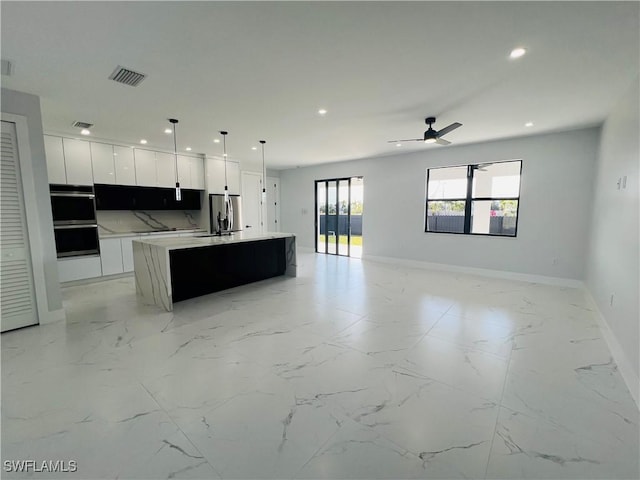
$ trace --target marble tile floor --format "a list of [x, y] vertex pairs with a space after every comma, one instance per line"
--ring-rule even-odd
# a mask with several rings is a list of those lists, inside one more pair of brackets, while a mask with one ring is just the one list
[[2, 478], [150, 479], [163, 478], [261, 478], [394, 479], [414, 478], [577, 479], [639, 479], [639, 413], [600, 334], [595, 318], [579, 290], [388, 265], [355, 259], [300, 253], [298, 278], [281, 277], [176, 304], [173, 313], [138, 304], [132, 277], [66, 288], [63, 293], [69, 321], [2, 334], [2, 460], [77, 461], [76, 473], [2, 473]]

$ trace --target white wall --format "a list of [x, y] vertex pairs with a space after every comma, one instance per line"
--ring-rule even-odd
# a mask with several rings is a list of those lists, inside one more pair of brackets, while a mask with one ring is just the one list
[[[639, 102], [639, 82], [637, 78], [633, 86], [621, 100], [604, 123], [594, 188], [594, 198], [586, 279], [587, 286], [599, 309], [622, 352], [616, 352], [617, 348], [612, 345], [613, 354], [622, 353], [622, 358], [616, 358], [618, 365], [629, 364], [635, 377], [631, 382], [627, 376], [627, 383], [636, 387], [634, 394], [638, 396], [638, 380], [640, 376], [640, 337], [639, 330], [640, 316], [639, 299], [640, 294], [639, 175], [640, 149], [639, 140], [640, 125]], [[627, 175], [627, 187], [619, 190], [617, 185], [618, 179]], [[614, 295], [612, 306], [610, 296]]]
[[[363, 254], [369, 256], [394, 257], [436, 263], [580, 280], [584, 278], [584, 260], [586, 253], [593, 180], [600, 132], [597, 128], [468, 145], [445, 147], [427, 147], [416, 153], [280, 171], [282, 231], [295, 233], [301, 246], [314, 248], [314, 180], [337, 177], [364, 176]], [[424, 232], [426, 168], [433, 167], [488, 162], [511, 159], [523, 159], [521, 199], [517, 238], [455, 235]]]
[[49, 190], [48, 177], [45, 157], [43, 132], [39, 97], [32, 95], [2, 88], [1, 93], [2, 112], [26, 117], [28, 126], [30, 151], [31, 151], [35, 188], [37, 195], [35, 201], [38, 214], [39, 231], [41, 237], [40, 241], [43, 247], [42, 255], [48, 306], [49, 312], [57, 311], [62, 308], [62, 301], [58, 277], [57, 262]]

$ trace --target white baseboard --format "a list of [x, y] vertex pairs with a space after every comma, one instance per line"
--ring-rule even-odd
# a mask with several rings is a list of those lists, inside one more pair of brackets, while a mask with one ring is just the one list
[[64, 307], [56, 310], [44, 312], [39, 314], [39, 324], [47, 324], [66, 320], [66, 313]]
[[470, 274], [494, 278], [513, 280], [557, 286], [576, 288], [583, 288], [583, 282], [579, 280], [564, 278], [519, 273], [515, 272], [496, 270], [468, 267], [446, 264], [435, 263], [390, 257], [363, 255], [363, 260], [399, 265], [409, 267]]
[[605, 318], [587, 287], [585, 286], [583, 289], [585, 297], [593, 310], [603, 336], [617, 365], [618, 369], [626, 384], [637, 406], [640, 410], [640, 379], [635, 372], [632, 365]]
[[101, 276], [102, 277], [93, 277], [85, 279], [75, 280], [67, 282], [61, 282], [60, 284], [62, 288], [69, 287], [78, 286], [96, 283], [100, 282], [129, 277], [133, 276], [133, 272], [126, 272], [117, 274]]

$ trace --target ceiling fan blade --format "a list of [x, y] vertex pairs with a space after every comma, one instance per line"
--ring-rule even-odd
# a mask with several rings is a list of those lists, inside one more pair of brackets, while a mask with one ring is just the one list
[[445, 127], [437, 132], [438, 136], [442, 136], [458, 128], [463, 125], [461, 123], [455, 122], [446, 127]]
[[435, 143], [439, 144], [440, 145], [448, 145], [452, 143], [448, 141], [441, 138], [437, 138]]
[[420, 139], [413, 139], [395, 140], [387, 141], [387, 143], [393, 143], [404, 142], [415, 141], [419, 141], [423, 142], [424, 141], [421, 137]]

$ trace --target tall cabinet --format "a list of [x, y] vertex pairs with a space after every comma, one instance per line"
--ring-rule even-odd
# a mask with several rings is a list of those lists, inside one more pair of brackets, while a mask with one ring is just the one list
[[137, 185], [135, 168], [134, 151], [133, 147], [129, 147], [114, 145], [113, 149], [116, 184], [121, 185]]
[[45, 135], [44, 140], [48, 174], [50, 184], [91, 185], [95, 182], [93, 180], [92, 161], [90, 143], [86, 141]]

